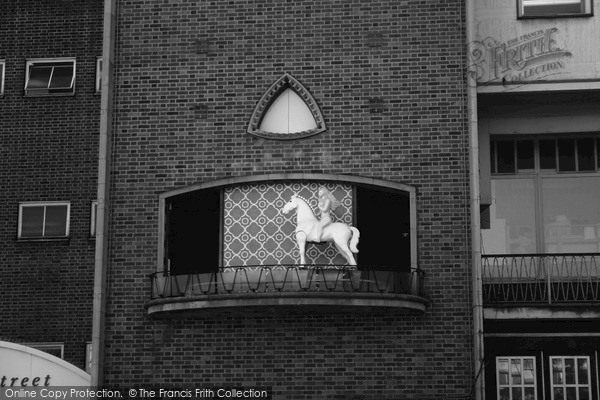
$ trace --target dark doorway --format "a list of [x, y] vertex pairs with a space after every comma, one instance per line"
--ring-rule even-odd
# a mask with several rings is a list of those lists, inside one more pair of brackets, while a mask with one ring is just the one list
[[187, 274], [213, 272], [218, 270], [220, 258], [220, 237], [221, 203], [220, 189], [205, 189], [193, 193], [175, 197], [167, 201], [167, 225], [166, 230], [167, 254], [171, 274]]
[[360, 233], [359, 252], [357, 261], [359, 268], [364, 269], [392, 270], [406, 272], [411, 271], [410, 220], [410, 200], [408, 192], [396, 192], [370, 187], [356, 187], [356, 223]]

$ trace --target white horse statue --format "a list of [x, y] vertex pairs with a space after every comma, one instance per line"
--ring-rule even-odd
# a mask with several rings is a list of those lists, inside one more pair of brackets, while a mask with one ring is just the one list
[[293, 209], [297, 209], [297, 226], [295, 231], [296, 239], [299, 249], [302, 265], [306, 264], [305, 255], [306, 242], [333, 242], [341, 255], [346, 259], [349, 265], [356, 266], [356, 262], [353, 253], [358, 253], [357, 245], [359, 240], [359, 230], [344, 223], [338, 222], [333, 222], [325, 226], [322, 233], [321, 238], [316, 237], [315, 226], [319, 221], [307, 201], [297, 195], [293, 195], [289, 201], [282, 209], [281, 213], [286, 214]]

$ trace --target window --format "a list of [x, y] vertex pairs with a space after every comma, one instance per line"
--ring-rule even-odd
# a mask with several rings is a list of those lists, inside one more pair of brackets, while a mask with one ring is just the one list
[[550, 357], [551, 375], [551, 400], [591, 400], [591, 390], [590, 361], [588, 356], [567, 356], [565, 357]]
[[256, 136], [273, 139], [297, 139], [321, 133], [326, 129], [322, 114], [314, 98], [302, 84], [289, 74], [286, 74], [279, 79], [265, 92], [254, 111], [248, 127], [247, 132]]
[[259, 126], [259, 129], [266, 132], [286, 134], [299, 132], [317, 129], [317, 125], [312, 113], [304, 101], [293, 90], [288, 88], [281, 93], [273, 102], [263, 117], [262, 121]]
[[59, 59], [55, 60], [49, 59], [42, 59], [40, 60], [31, 60], [26, 62], [26, 73], [25, 94], [33, 96], [40, 95], [73, 95], [75, 87], [75, 59]]
[[497, 387], [497, 400], [534, 400], [537, 398], [536, 387], [536, 366], [534, 357], [496, 357]]
[[23, 345], [45, 352], [59, 358], [64, 359], [64, 343], [54, 343], [48, 342], [50, 343], [24, 343]]
[[600, 204], [597, 200], [600, 196], [600, 137], [560, 137], [554, 138], [540, 137], [527, 139], [491, 139], [492, 203], [490, 210], [490, 228], [482, 230], [483, 254], [568, 253], [600, 252]]
[[96, 75], [95, 86], [95, 90], [96, 94], [101, 92], [101, 87], [102, 67], [102, 59], [101, 57], [97, 57], [96, 62]]
[[96, 220], [97, 214], [97, 208], [98, 202], [94, 200], [91, 204], [90, 217], [90, 237], [92, 238], [96, 237], [96, 224], [97, 218]]
[[5, 71], [5, 62], [4, 60], [0, 60], [0, 95], [1, 97], [4, 93], [4, 89]]
[[69, 223], [70, 203], [66, 202], [49, 202], [47, 203], [20, 203], [19, 208], [18, 239], [25, 239], [63, 238], [68, 236], [69, 232]]
[[85, 370], [87, 373], [91, 373], [92, 368], [92, 364], [93, 350], [92, 342], [87, 342], [86, 345], [86, 355], [85, 366]]
[[518, 7], [518, 18], [543, 18], [558, 17], [581, 16], [592, 15], [591, 4], [591, 0], [519, 0]]

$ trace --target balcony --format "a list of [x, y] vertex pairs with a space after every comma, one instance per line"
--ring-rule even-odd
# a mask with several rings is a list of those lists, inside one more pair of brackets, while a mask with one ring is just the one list
[[218, 272], [183, 275], [171, 275], [165, 272], [154, 273], [150, 276], [151, 286], [151, 299], [146, 305], [149, 315], [160, 317], [205, 313], [209, 310], [242, 310], [246, 312], [249, 308], [260, 311], [274, 307], [301, 307], [313, 311], [345, 308], [357, 311], [367, 311], [376, 308], [385, 308], [391, 310], [424, 312], [429, 302], [423, 294], [423, 275], [422, 271], [402, 272], [383, 270], [359, 270], [345, 266], [332, 266], [271, 265], [269, 266], [250, 266], [227, 268]]
[[486, 307], [493, 306], [581, 306], [600, 305], [600, 253], [567, 253], [563, 254], [526, 254], [504, 255], [482, 255], [483, 301]]

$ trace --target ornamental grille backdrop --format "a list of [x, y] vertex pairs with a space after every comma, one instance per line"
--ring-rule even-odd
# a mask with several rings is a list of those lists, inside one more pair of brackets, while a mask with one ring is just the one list
[[[285, 215], [280, 211], [294, 193], [307, 200], [315, 213], [318, 200], [317, 190], [324, 185], [342, 203], [332, 214], [333, 222], [342, 222], [353, 225], [353, 186], [334, 183], [296, 182], [287, 184], [279, 183], [241, 186], [226, 188], [224, 196], [224, 214], [223, 267], [254, 265], [289, 264], [299, 264], [300, 260], [299, 253], [294, 234], [296, 226], [296, 209]], [[307, 243], [307, 264], [345, 265], [346, 261], [338, 252], [333, 243], [317, 244]]]

